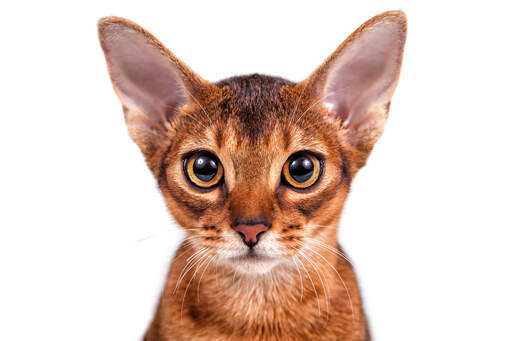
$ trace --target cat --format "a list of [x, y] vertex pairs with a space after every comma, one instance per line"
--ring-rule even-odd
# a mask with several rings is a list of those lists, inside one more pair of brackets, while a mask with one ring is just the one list
[[202, 79], [143, 28], [123, 18], [109, 17], [100, 20], [98, 25], [100, 41], [114, 89], [122, 104], [129, 135], [140, 148], [151, 171], [154, 175], [170, 212], [187, 235], [174, 256], [154, 318], [145, 336], [146, 341], [191, 340], [371, 340], [353, 267], [337, 242], [338, 221], [353, 178], [366, 161], [386, 122], [392, 95], [398, 82], [407, 30], [406, 16], [400, 11], [389, 11], [370, 19], [347, 38], [306, 80], [296, 83], [280, 78], [257, 74], [233, 77], [214, 83]]

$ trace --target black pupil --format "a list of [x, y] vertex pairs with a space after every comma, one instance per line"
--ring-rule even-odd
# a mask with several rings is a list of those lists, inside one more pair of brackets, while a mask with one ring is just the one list
[[313, 174], [314, 170], [314, 165], [311, 159], [306, 156], [299, 156], [289, 163], [289, 173], [292, 178], [296, 181], [300, 183], [304, 182], [310, 179]]
[[208, 182], [214, 178], [218, 171], [218, 166], [215, 160], [211, 157], [207, 155], [202, 155], [197, 157], [193, 165], [193, 172], [197, 178], [204, 182]]

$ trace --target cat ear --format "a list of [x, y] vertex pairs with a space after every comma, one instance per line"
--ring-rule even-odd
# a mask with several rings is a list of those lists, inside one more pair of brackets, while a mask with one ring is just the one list
[[108, 17], [99, 21], [98, 26], [100, 43], [105, 55], [110, 76], [115, 91], [122, 103], [129, 132], [132, 138], [144, 152], [155, 149], [165, 143], [169, 124], [182, 106], [187, 104], [192, 93], [198, 91], [204, 82], [148, 32], [134, 23], [122, 18]]
[[342, 121], [353, 144], [370, 148], [382, 132], [386, 120], [390, 101], [398, 81], [406, 36], [407, 24], [405, 15], [401, 11], [385, 12], [373, 18], [365, 23], [346, 39], [328, 59], [306, 80], [308, 87], [312, 87], [317, 100], [330, 110], [334, 115]]

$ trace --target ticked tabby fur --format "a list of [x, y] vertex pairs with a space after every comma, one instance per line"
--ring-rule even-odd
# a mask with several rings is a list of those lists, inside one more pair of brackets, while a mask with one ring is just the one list
[[125, 19], [110, 16], [99, 21], [99, 36], [115, 91], [122, 103], [129, 133], [142, 151], [150, 170], [154, 174], [169, 210], [186, 235], [174, 258], [152, 323], [145, 336], [146, 341], [193, 340], [370, 340], [369, 333], [354, 270], [337, 242], [338, 221], [353, 178], [366, 161], [386, 122], [391, 98], [398, 81], [406, 34], [406, 19], [401, 11], [381, 13], [364, 24], [351, 35], [306, 80], [296, 83], [280, 78], [256, 74], [234, 77], [214, 83], [202, 79], [144, 29]]

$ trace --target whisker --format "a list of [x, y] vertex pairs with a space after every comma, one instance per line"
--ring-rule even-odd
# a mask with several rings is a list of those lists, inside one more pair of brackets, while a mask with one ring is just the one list
[[213, 125], [212, 121], [210, 117], [204, 108], [200, 103], [187, 89], [183, 88], [187, 93], [198, 105], [202, 110], [204, 113], [206, 117], [209, 121], [211, 125]]
[[167, 228], [150, 234], [144, 237], [132, 241], [132, 243], [139, 243], [153, 238], [163, 233], [168, 232], [170, 233], [175, 232], [185, 232], [189, 230], [199, 230], [202, 228], [184, 227], [169, 227]]
[[183, 279], [186, 275], [197, 263], [206, 253], [206, 248], [202, 248], [187, 259], [187, 262], [182, 271], [177, 281], [176, 286], [173, 292], [173, 296], [175, 294]]
[[[319, 99], [316, 101], [302, 113], [299, 119], [295, 120], [294, 124], [298, 124], [300, 120], [307, 112], [318, 104], [318, 103], [322, 101], [326, 98], [331, 95], [336, 94], [343, 91], [344, 90], [336, 90], [338, 91], [333, 91], [329, 92], [324, 95]], [[345, 124], [345, 125], [349, 125], [348, 124], [349, 117], [347, 117]]]
[[297, 269], [297, 271], [299, 275], [301, 286], [301, 293], [300, 300], [302, 303], [303, 298], [304, 288], [303, 284], [303, 280], [302, 275], [297, 262], [296, 260], [296, 256], [294, 255], [292, 259], [293, 259], [294, 262]]
[[320, 275], [319, 270], [314, 261], [300, 250], [299, 253], [307, 262], [311, 264], [316, 273], [318, 278], [319, 278], [322, 285], [325, 297], [326, 303], [326, 312], [327, 320], [329, 317], [329, 297], [328, 293], [326, 289], [326, 283], [323, 282], [325, 278], [325, 282], [327, 282], [324, 275], [322, 271], [322, 276]]
[[327, 122], [323, 120], [319, 120], [314, 123], [307, 125], [307, 129], [316, 128], [314, 127], [324, 126], [326, 123]]
[[[316, 298], [317, 302], [318, 310], [319, 317], [321, 314], [320, 302], [319, 297], [314, 282], [313, 282], [308, 270], [306, 268], [301, 260], [297, 256], [297, 261], [298, 261], [305, 271], [312, 285]], [[292, 246], [297, 252], [299, 252], [299, 250]], [[299, 253], [297, 253], [298, 256]]]
[[303, 239], [305, 239], [318, 245], [339, 256], [344, 260], [350, 264], [352, 266], [353, 266], [352, 262], [350, 260], [345, 254], [334, 248], [330, 246], [315, 239], [306, 237]]
[[294, 124], [297, 125], [304, 115], [311, 109], [324, 99], [327, 95], [323, 97], [316, 101], [303, 112], [299, 117], [299, 118], [294, 121]]
[[175, 261], [184, 256], [188, 253], [192, 252], [196, 252], [197, 251], [193, 248], [192, 243], [196, 240], [200, 239], [200, 237], [195, 237], [197, 238], [189, 238], [183, 242], [182, 241], [181, 247], [183, 247], [187, 249], [182, 253], [178, 255], [173, 258], [173, 261]]
[[[182, 300], [180, 316], [180, 320], [182, 320], [183, 311], [184, 305], [184, 301], [187, 294], [188, 289], [191, 283], [195, 277], [197, 273], [201, 268], [203, 265], [209, 258], [205, 258], [209, 256], [205, 254], [203, 254], [200, 259], [201, 259], [201, 262], [197, 267], [192, 276], [188, 282], [186, 287], [184, 293]], [[212, 257], [214, 256], [210, 256], [210, 258]]]
[[195, 254], [190, 257], [193, 257], [193, 259], [189, 260], [183, 268], [178, 279], [177, 279], [175, 288], [173, 292], [173, 296], [174, 295], [176, 294], [181, 283], [187, 274], [200, 260], [206, 253], [205, 249], [201, 253]]
[[178, 232], [178, 230], [166, 229], [167, 230], [163, 230], [155, 232], [146, 236], [132, 241], [131, 243], [135, 244], [138, 243], [154, 238], [157, 236], [161, 235], [162, 233], [169, 232]]
[[316, 229], [318, 228], [323, 230], [326, 229], [333, 230], [337, 230], [337, 227], [332, 226], [316, 225], [309, 225], [305, 226], [302, 226], [303, 229]]
[[334, 271], [337, 275], [341, 281], [345, 289], [351, 308], [352, 320], [354, 321], [355, 320], [355, 316], [354, 312], [353, 303], [349, 290], [346, 284], [341, 275], [333, 265], [322, 255], [307, 245], [303, 243], [301, 243], [302, 245], [312, 251], [323, 259]]
[[[203, 236], [192, 235], [188, 236], [187, 236], [183, 242], [182, 241], [181, 247], [185, 247], [189, 246], [195, 241], [199, 241], [199, 242], [205, 238], [207, 238]], [[185, 254], [183, 252], [182, 254], [177, 256], [174, 258], [175, 260]], [[218, 239], [222, 239], [225, 237], [219, 236], [217, 236]]]
[[210, 264], [217, 256], [212, 256], [207, 264], [204, 269], [200, 277], [199, 282], [197, 288], [197, 302], [199, 303], [200, 292], [200, 288], [201, 282], [205, 273], [208, 268]]
[[302, 88], [298, 101], [297, 101], [295, 106], [294, 111], [291, 117], [292, 119], [288, 122], [290, 122], [295, 119], [295, 117], [298, 107], [299, 103], [301, 100], [304, 93], [306, 89], [309, 85], [309, 82], [307, 85]]
[[216, 287], [218, 290], [218, 262], [216, 262], [215, 265], [215, 279]]
[[187, 247], [192, 248], [192, 244], [196, 241], [201, 240], [201, 237], [199, 236], [192, 236], [192, 235], [185, 238], [186, 239], [182, 242], [182, 246], [183, 246]]
[[[190, 113], [182, 113], [185, 115], [188, 117], [189, 117], [199, 124], [204, 128], [207, 129], [207, 126], [205, 125], [196, 118]], [[171, 109], [173, 108], [169, 105], [168, 108]]]

